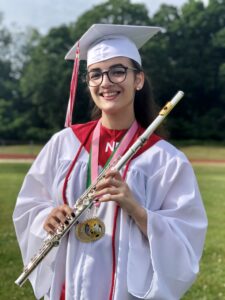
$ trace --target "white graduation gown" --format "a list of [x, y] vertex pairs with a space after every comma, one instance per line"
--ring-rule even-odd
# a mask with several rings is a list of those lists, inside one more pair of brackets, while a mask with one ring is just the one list
[[[116, 244], [116, 271], [114, 293], [114, 300], [153, 299], [171, 300], [180, 299], [194, 281], [199, 270], [199, 263], [202, 253], [207, 224], [207, 219], [197, 184], [191, 165], [183, 154], [164, 140], [160, 140], [132, 161], [127, 174], [127, 181], [136, 199], [146, 210], [148, 218], [147, 232], [149, 237], [144, 236], [131, 218], [120, 209], [117, 221]], [[62, 286], [66, 281], [66, 300], [108, 300], [111, 283], [112, 263], [111, 239], [115, 204], [111, 202], [102, 204], [95, 213], [105, 223], [106, 229], [105, 236], [99, 240], [91, 243], [83, 243], [77, 240], [73, 229], [62, 241], [59, 247], [55, 248], [34, 271], [30, 277], [36, 298], [39, 299], [45, 295], [45, 299], [59, 300]], [[63, 183], [69, 167], [81, 143], [69, 127], [54, 135], [40, 153], [26, 176], [18, 198], [13, 216], [16, 232], [25, 266], [41, 246], [46, 235], [43, 226], [44, 221], [52, 209], [57, 206], [63, 204], [62, 195]], [[68, 204], [72, 207], [75, 201], [86, 189], [88, 154], [84, 147], [70, 176], [67, 189]]]

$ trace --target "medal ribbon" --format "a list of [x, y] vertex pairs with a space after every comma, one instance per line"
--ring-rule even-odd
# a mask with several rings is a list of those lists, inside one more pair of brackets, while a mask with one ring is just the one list
[[[91, 160], [91, 182], [93, 183], [96, 179], [98, 176], [98, 170], [99, 150], [100, 133], [101, 123], [101, 119], [100, 119], [97, 124], [94, 130], [93, 134], [92, 143]], [[134, 136], [138, 128], [138, 124], [135, 120], [132, 125], [129, 129], [120, 143], [118, 147], [111, 158], [111, 163], [112, 163], [120, 156], [124, 153]]]

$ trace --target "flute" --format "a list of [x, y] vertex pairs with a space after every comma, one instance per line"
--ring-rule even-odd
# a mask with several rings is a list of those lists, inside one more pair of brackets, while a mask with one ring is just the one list
[[[68, 224], [63, 224], [59, 226], [54, 234], [50, 235], [44, 240], [43, 244], [37, 253], [24, 268], [24, 269], [20, 276], [16, 279], [15, 283], [21, 287], [25, 283], [29, 276], [39, 264], [47, 255], [54, 247], [58, 246], [61, 240], [70, 230], [73, 226], [79, 223], [78, 220], [89, 208], [91, 208], [95, 201], [94, 195], [96, 188], [97, 183], [104, 178], [108, 168], [113, 168], [110, 164], [108, 167], [103, 170], [97, 178], [94, 184], [90, 185], [90, 186], [77, 200], [74, 206], [74, 216], [67, 217]], [[184, 94], [182, 91], [178, 91], [176, 95], [162, 108], [158, 115], [155, 119], [147, 128], [142, 134], [130, 148], [116, 163], [113, 167], [116, 170], [120, 171], [122, 167], [126, 164], [143, 145], [162, 122], [179, 101], [180, 101]]]

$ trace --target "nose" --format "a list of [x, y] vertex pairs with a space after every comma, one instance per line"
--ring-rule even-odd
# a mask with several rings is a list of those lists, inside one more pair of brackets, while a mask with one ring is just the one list
[[105, 72], [103, 72], [102, 75], [102, 81], [101, 86], [106, 86], [114, 84], [110, 81], [109, 76], [107, 71]]

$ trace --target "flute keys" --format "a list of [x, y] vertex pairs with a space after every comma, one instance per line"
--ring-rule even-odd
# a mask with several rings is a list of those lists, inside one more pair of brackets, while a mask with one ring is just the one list
[[81, 211], [85, 208], [84, 207], [83, 205], [79, 205], [79, 206], [75, 208], [75, 213], [76, 215], [80, 213], [81, 212], [83, 212]]
[[85, 198], [83, 202], [85, 206], [88, 206], [90, 203], [90, 199], [86, 198], [86, 200]]

